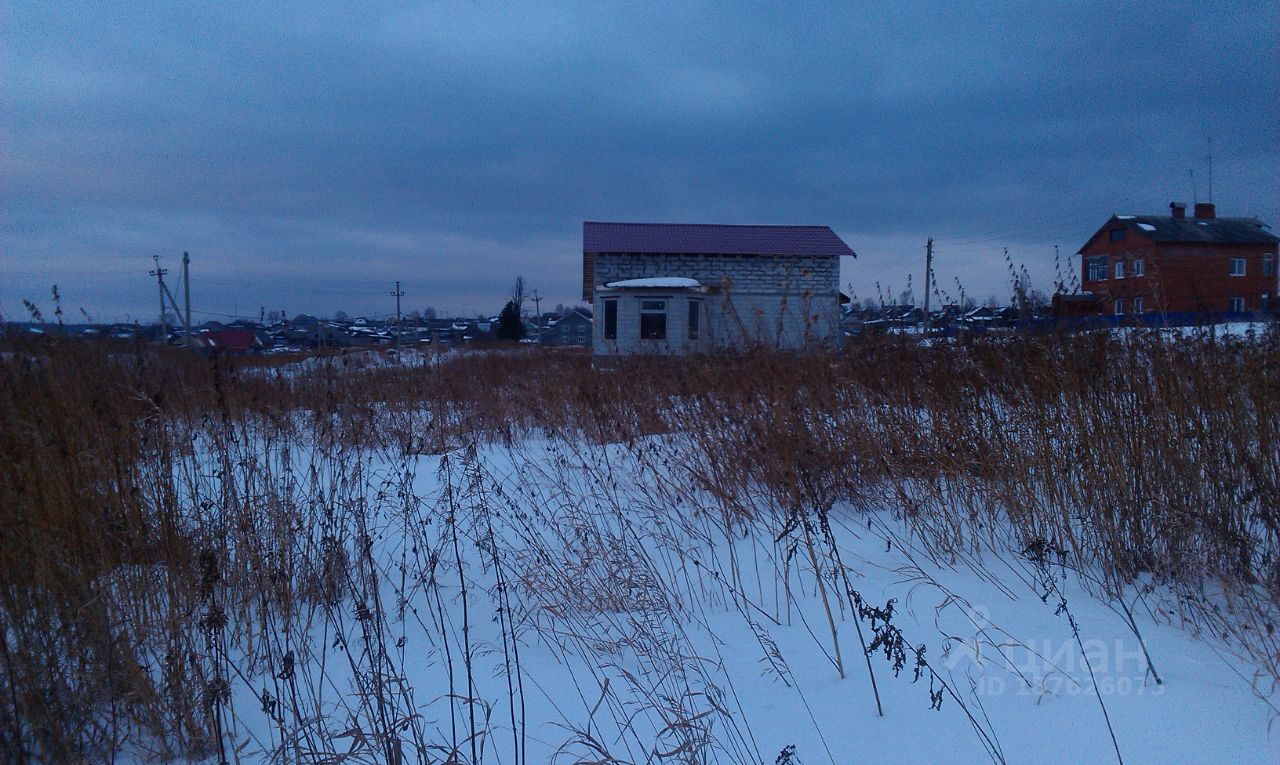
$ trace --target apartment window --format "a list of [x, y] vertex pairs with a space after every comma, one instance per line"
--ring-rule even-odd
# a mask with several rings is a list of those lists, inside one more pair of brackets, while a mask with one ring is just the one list
[[1270, 297], [1269, 293], [1262, 293], [1260, 300], [1260, 310], [1265, 311], [1270, 311]]
[[688, 339], [693, 340], [699, 339], [700, 335], [701, 300], [688, 300]]
[[1090, 257], [1085, 259], [1086, 271], [1086, 281], [1100, 281], [1106, 279], [1106, 265], [1105, 258], [1101, 257]]
[[1125, 277], [1125, 265], [1123, 261], [1117, 261], [1114, 265], [1114, 278], [1121, 279]]
[[1244, 258], [1231, 258], [1230, 263], [1229, 272], [1230, 276], [1245, 276], [1246, 272], [1246, 262]]
[[617, 337], [617, 315], [618, 301], [615, 299], [609, 299], [604, 301], [604, 313], [603, 338], [607, 340], [615, 340]]
[[1133, 277], [1140, 277], [1144, 275], [1144, 261], [1140, 259], [1133, 262]]
[[1273, 256], [1270, 254], [1264, 254], [1262, 260], [1262, 274], [1265, 276], [1272, 276], [1274, 273], [1274, 265]]
[[1137, 297], [1133, 299], [1133, 311], [1135, 314], [1139, 314], [1143, 313], [1143, 297]]
[[666, 300], [642, 300], [641, 304], [640, 321], [640, 338], [646, 340], [666, 340]]
[[1242, 312], [1245, 310], [1244, 299], [1241, 297], [1231, 297], [1229, 300], [1228, 310], [1231, 312]]
[[1125, 229], [1114, 229], [1109, 232], [1109, 241], [1114, 242], [1124, 241], [1126, 232]]
[[1118, 298], [1114, 300], [1114, 315], [1124, 315], [1124, 303], [1123, 299]]

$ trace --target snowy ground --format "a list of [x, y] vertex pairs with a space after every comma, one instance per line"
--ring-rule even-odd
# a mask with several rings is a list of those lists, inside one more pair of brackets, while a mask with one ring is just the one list
[[[796, 763], [1106, 763], [1155, 763], [1280, 762], [1280, 732], [1273, 726], [1280, 697], [1226, 646], [1182, 623], [1159, 588], [1127, 597], [1162, 684], [1153, 682], [1137, 636], [1115, 607], [1088, 593], [1074, 573], [1058, 571], [1060, 592], [1046, 592], [1034, 566], [997, 532], [986, 541], [934, 556], [890, 512], [835, 506], [830, 525], [848, 586], [813, 530], [814, 555], [762, 496], [749, 502], [757, 520], [725, 530], [726, 501], [710, 487], [693, 488], [687, 447], [671, 436], [605, 447], [538, 439], [439, 456], [363, 457], [364, 528], [371, 541], [367, 594], [299, 618], [265, 663], [237, 660], [228, 735], [241, 762], [306, 759], [305, 752], [336, 749], [355, 762], [383, 761], [373, 730], [396, 729], [408, 762], [449, 757], [490, 762], [772, 762], [791, 744]], [[892, 624], [902, 631], [906, 661], [897, 678], [880, 650], [871, 659], [885, 714], [878, 716], [848, 596], [850, 588], [876, 608], [895, 600]], [[393, 699], [381, 709], [368, 699], [374, 682]], [[296, 655], [296, 670], [283, 671], [278, 662], [287, 649]], [[919, 644], [929, 667], [913, 682]], [[825, 593], [816, 587], [814, 560], [821, 567]], [[874, 639], [871, 622], [860, 623], [865, 641]], [[838, 633], [833, 641], [823, 594]], [[836, 670], [837, 645], [845, 677]]]

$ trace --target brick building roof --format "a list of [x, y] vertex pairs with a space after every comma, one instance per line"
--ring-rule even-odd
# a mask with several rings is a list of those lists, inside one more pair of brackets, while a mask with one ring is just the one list
[[1250, 243], [1263, 243], [1280, 241], [1262, 222], [1255, 218], [1175, 218], [1171, 216], [1114, 216], [1104, 228], [1113, 228], [1116, 222], [1124, 224], [1127, 228], [1159, 242]]
[[855, 252], [827, 226], [750, 225], [637, 223], [595, 222], [588, 221], [583, 224], [583, 252], [603, 253], [810, 256], [856, 256]]

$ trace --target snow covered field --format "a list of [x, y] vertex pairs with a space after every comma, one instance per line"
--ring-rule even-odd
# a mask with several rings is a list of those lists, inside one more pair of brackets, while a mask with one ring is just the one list
[[[391, 461], [366, 455], [362, 483], [345, 488], [350, 516], [330, 521], [368, 530], [368, 558], [351, 557], [350, 599], [300, 618], [284, 643], [238, 674], [225, 724], [241, 761], [306, 760], [310, 751], [346, 752], [347, 761], [385, 761], [389, 743], [409, 761], [562, 762], [772, 762], [787, 750], [793, 763], [952, 762], [1068, 763], [1117, 761], [1117, 745], [1125, 763], [1275, 762], [1280, 740], [1273, 726], [1277, 696], [1212, 635], [1193, 636], [1159, 588], [1126, 593], [1138, 631], [1073, 572], [1049, 566], [1059, 589], [1049, 593], [1036, 567], [1002, 531], [942, 556], [928, 550], [903, 520], [886, 511], [833, 507], [828, 522], [840, 565], [818, 528], [785, 530], [786, 518], [764, 500], [725, 529], [725, 504], [694, 486], [688, 443], [676, 435], [605, 446], [573, 445], [548, 439]], [[892, 622], [906, 644], [899, 675], [879, 648], [870, 656], [885, 715], [879, 717], [859, 639], [874, 640], [872, 620], [853, 621], [849, 589], [877, 608], [893, 602]], [[1163, 682], [1158, 685], [1149, 672], [1139, 633]], [[1079, 629], [1079, 643], [1059, 605], [1063, 598]], [[915, 680], [918, 645], [928, 666]], [[284, 673], [279, 661], [290, 652], [294, 669]], [[227, 666], [247, 665], [232, 651]]]
[[595, 371], [581, 354], [486, 353], [397, 361], [376, 355], [260, 369], [148, 349], [106, 355], [87, 344], [36, 345], [0, 361], [0, 447], [14, 469], [0, 473], [0, 752], [11, 761], [302, 763], [1079, 763], [1276, 763], [1280, 745], [1276, 483], [1280, 461], [1274, 337], [1208, 338], [1135, 333], [921, 344], [867, 337], [836, 355], [756, 355], [691, 361], [677, 369], [664, 359]]

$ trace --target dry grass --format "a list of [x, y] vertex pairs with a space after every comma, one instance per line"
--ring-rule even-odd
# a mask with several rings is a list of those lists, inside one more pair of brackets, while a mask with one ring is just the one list
[[[0, 375], [0, 733], [7, 761], [104, 761], [125, 748], [166, 758], [228, 756], [237, 718], [229, 688], [252, 675], [276, 678], [259, 695], [282, 759], [348, 747], [314, 719], [334, 711], [314, 673], [338, 656], [368, 683], [344, 713], [367, 734], [357, 760], [398, 761], [406, 750], [457, 761], [480, 762], [493, 735], [494, 704], [510, 705], [512, 751], [519, 751], [515, 679], [505, 700], [478, 701], [470, 690], [472, 647], [457, 642], [439, 593], [448, 585], [470, 600], [459, 543], [493, 544], [488, 512], [507, 500], [490, 494], [468, 444], [520, 442], [535, 432], [567, 448], [563, 470], [540, 477], [543, 489], [568, 497], [576, 486], [569, 460], [604, 443], [623, 443], [654, 467], [646, 490], [654, 514], [687, 499], [690, 488], [663, 481], [662, 460], [678, 460], [712, 503], [712, 516], [662, 532], [675, 551], [688, 535], [728, 534], [761, 523], [800, 550], [815, 581], [840, 568], [823, 549], [818, 523], [836, 502], [895, 509], [938, 557], [963, 557], [995, 541], [1007, 546], [1047, 540], [1108, 599], [1150, 581], [1175, 589], [1187, 625], [1231, 635], [1274, 683], [1280, 676], [1280, 649], [1273, 627], [1280, 595], [1280, 332], [1252, 340], [1170, 337], [1149, 333], [1010, 337], [925, 347], [899, 338], [864, 338], [833, 355], [758, 354], [699, 360], [648, 359], [593, 371], [585, 354], [487, 350], [424, 366], [351, 369], [341, 357], [304, 366], [206, 359], [139, 345], [103, 346], [53, 338], [6, 338]], [[630, 634], [630, 648], [673, 670], [659, 681], [635, 680], [665, 724], [663, 745], [708, 753], [717, 746], [694, 721], [725, 710], [720, 692], [675, 637], [654, 626], [683, 605], [678, 593], [656, 592], [669, 566], [620, 541], [623, 507], [599, 516], [584, 510], [557, 520], [563, 539], [530, 539], [516, 580], [504, 581], [495, 548], [490, 584], [507, 599], [523, 586], [547, 617], [575, 627], [581, 651]], [[450, 663], [452, 734], [441, 741], [421, 726], [413, 690], [397, 684], [405, 654], [394, 630], [407, 602], [436, 604], [415, 617]], [[456, 454], [446, 499], [432, 504], [411, 494], [414, 454]], [[414, 546], [392, 570], [373, 551], [379, 528], [399, 524]], [[539, 629], [533, 616], [507, 605], [501, 647], [516, 666], [521, 629]], [[721, 583], [730, 603], [746, 588], [736, 560]], [[591, 729], [573, 731], [579, 750], [606, 758]], [[833, 630], [850, 605], [822, 590]], [[305, 632], [319, 627], [343, 650], [308, 644]], [[797, 558], [788, 555], [772, 575], [790, 587]], [[369, 454], [383, 455], [394, 468], [372, 476]], [[419, 528], [426, 518], [439, 519], [454, 535]], [[659, 452], [640, 437], [673, 433]], [[400, 603], [382, 602], [389, 585]]]

